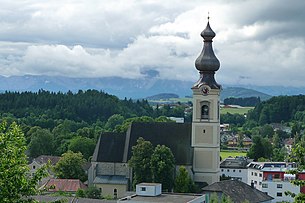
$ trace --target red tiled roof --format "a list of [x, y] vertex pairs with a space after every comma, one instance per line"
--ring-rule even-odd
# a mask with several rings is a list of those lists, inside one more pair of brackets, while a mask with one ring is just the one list
[[51, 188], [47, 190], [53, 192], [61, 191], [68, 192], [75, 192], [79, 189], [85, 189], [88, 187], [78, 179], [50, 179], [45, 185], [44, 187], [47, 188]]

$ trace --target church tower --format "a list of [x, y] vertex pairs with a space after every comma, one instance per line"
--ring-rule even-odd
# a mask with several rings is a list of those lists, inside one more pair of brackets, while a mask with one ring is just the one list
[[198, 81], [192, 86], [193, 96], [193, 110], [192, 133], [192, 146], [194, 149], [193, 163], [194, 179], [195, 182], [204, 182], [211, 184], [219, 181], [220, 171], [219, 165], [220, 159], [220, 113], [219, 109], [220, 103], [220, 96], [221, 86], [215, 81], [214, 74], [220, 68], [220, 63], [213, 51], [212, 44], [212, 40], [216, 35], [210, 26], [209, 21], [208, 22], [206, 28], [200, 33], [204, 40], [203, 50], [195, 61], [195, 68], [199, 71], [200, 77]]

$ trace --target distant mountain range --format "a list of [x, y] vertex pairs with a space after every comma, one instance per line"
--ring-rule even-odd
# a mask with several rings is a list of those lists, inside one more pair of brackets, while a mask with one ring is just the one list
[[[76, 92], [80, 90], [94, 89], [118, 96], [120, 98], [130, 98], [135, 99], [144, 98], [162, 93], [176, 94], [180, 97], [188, 97], [192, 95], [191, 88], [194, 83], [190, 81], [168, 80], [163, 80], [155, 78], [131, 79], [116, 77], [92, 78], [74, 78], [58, 76], [42, 76], [26, 75], [24, 76], [14, 76], [8, 77], [0, 76], [0, 91], [37, 91], [40, 89], [56, 92], [65, 92], [69, 91]], [[299, 88], [291, 87], [269, 86], [235, 86], [223, 85], [223, 90], [221, 94], [221, 99], [229, 97], [243, 97], [260, 96], [263, 100], [272, 97], [270, 96], [285, 95], [290, 95], [305, 94], [305, 87]]]

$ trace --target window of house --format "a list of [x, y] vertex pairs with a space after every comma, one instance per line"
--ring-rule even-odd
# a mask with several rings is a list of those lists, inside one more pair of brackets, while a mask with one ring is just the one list
[[231, 170], [227, 169], [227, 173], [228, 172]]
[[257, 181], [254, 181], [254, 184], [257, 184]]
[[259, 185], [262, 185], [262, 182], [259, 182]]
[[259, 177], [262, 177], [262, 174], [260, 172]]
[[255, 176], [257, 176], [257, 173], [255, 171]]
[[282, 188], [283, 185], [281, 184], [277, 184], [277, 188]]
[[275, 173], [274, 178], [280, 178], [280, 174], [276, 174]]
[[238, 171], [241, 173], [241, 170]]
[[282, 192], [277, 192], [277, 196], [280, 197], [282, 197]]
[[141, 191], [146, 191], [146, 187], [141, 187]]
[[251, 172], [252, 177], [253, 176], [253, 172]]
[[235, 172], [235, 169], [233, 169], [233, 172]]
[[266, 183], [262, 183], [262, 188], [268, 188], [268, 184]]
[[34, 165], [31, 167], [34, 169], [37, 167]]
[[221, 169], [222, 172], [225, 170]]

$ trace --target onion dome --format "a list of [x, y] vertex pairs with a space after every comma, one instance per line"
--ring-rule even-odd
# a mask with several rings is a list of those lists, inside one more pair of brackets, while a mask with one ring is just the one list
[[213, 89], [220, 89], [220, 85], [217, 84], [214, 77], [215, 72], [219, 69], [220, 65], [219, 61], [215, 55], [212, 46], [212, 39], [216, 36], [215, 32], [211, 29], [209, 22], [208, 22], [206, 27], [201, 33], [202, 38], [203, 36], [204, 42], [203, 49], [199, 56], [198, 57], [195, 62], [195, 66], [197, 70], [198, 70], [200, 74], [200, 78], [194, 86], [198, 87], [202, 85], [207, 85], [211, 87]]

